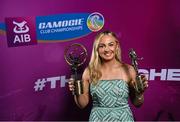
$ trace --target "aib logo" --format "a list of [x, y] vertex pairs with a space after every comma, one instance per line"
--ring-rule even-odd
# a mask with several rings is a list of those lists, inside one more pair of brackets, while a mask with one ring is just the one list
[[5, 19], [6, 25], [8, 46], [11, 47], [23, 46], [28, 45], [32, 45], [37, 44], [35, 28], [35, 23], [33, 19], [31, 18], [26, 18], [18, 17], [16, 18], [7, 18]]

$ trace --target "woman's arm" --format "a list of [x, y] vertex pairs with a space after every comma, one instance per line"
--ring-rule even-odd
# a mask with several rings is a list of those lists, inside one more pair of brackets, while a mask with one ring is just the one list
[[143, 96], [144, 92], [144, 91], [147, 87], [147, 78], [146, 80], [145, 76], [142, 75], [142, 81], [144, 86], [144, 90], [140, 91], [142, 92], [137, 92], [136, 88], [135, 90], [135, 85], [137, 81], [136, 76], [137, 75], [136, 72], [132, 66], [129, 66], [130, 78], [131, 76], [130, 80], [131, 79], [129, 83], [130, 99], [134, 106], [139, 107], [143, 104], [144, 100], [144, 94]]
[[[75, 102], [79, 108], [83, 109], [84, 108], [88, 105], [89, 101], [89, 72], [87, 68], [86, 68], [83, 73], [82, 77], [83, 89], [83, 94], [79, 95], [74, 95], [74, 98]], [[73, 81], [74, 83], [73, 79], [70, 79], [69, 86], [70, 91], [74, 91], [74, 86]]]

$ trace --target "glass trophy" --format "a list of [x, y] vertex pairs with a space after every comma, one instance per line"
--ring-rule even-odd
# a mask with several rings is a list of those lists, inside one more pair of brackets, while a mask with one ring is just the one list
[[131, 57], [132, 65], [134, 68], [136, 72], [136, 82], [134, 87], [137, 92], [139, 93], [143, 91], [144, 90], [144, 86], [142, 80], [141, 75], [138, 71], [138, 62], [136, 61], [144, 59], [142, 58], [138, 58], [136, 53], [132, 48], [129, 53], [130, 59]]
[[73, 94], [74, 95], [78, 95], [83, 94], [83, 85], [82, 80], [78, 78], [78, 67], [79, 67], [86, 61], [87, 57], [87, 51], [85, 47], [81, 44], [77, 43], [73, 43], [75, 44], [72, 44], [66, 48], [64, 53], [64, 57], [68, 65], [70, 65], [71, 69], [73, 75], [70, 77], [74, 78], [74, 84], [75, 88]]

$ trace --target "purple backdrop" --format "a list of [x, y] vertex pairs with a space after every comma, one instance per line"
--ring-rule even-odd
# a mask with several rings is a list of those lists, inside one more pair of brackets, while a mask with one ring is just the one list
[[[140, 62], [140, 68], [145, 69], [149, 71], [156, 68], [156, 72], [162, 72], [162, 69], [169, 71], [168, 69], [178, 69], [176, 78], [179, 79], [180, 59], [180, 0], [140, 0], [136, 1], [128, 0], [120, 0], [108, 1], [106, 2], [102, 0], [92, 1], [76, 0], [78, 1], [70, 0], [71, 1], [63, 0], [46, 1], [42, 0], [18, 0], [14, 1], [10, 0], [1, 0], [0, 5], [0, 22], [4, 23], [6, 17], [15, 17], [40, 16], [69, 13], [96, 12], [103, 14], [105, 20], [105, 24], [102, 30], [106, 30], [107, 29], [116, 32], [121, 39], [121, 44], [124, 62], [130, 63], [128, 52], [130, 48], [134, 48], [137, 51], [138, 55], [144, 57], [144, 60]], [[67, 84], [65, 84], [65, 79], [68, 79], [70, 75], [70, 69], [64, 59], [64, 50], [67, 45], [74, 43], [82, 43], [87, 49], [90, 57], [93, 39], [97, 32], [94, 32], [81, 38], [66, 42], [46, 43], [39, 43], [36, 45], [16, 47], [8, 47], [7, 42], [6, 35], [2, 34], [0, 36], [0, 77], [1, 81], [0, 90], [0, 120], [88, 120], [91, 104], [86, 109], [81, 110], [75, 106], [72, 95], [68, 91]], [[155, 79], [149, 81], [149, 88], [145, 94], [145, 102], [141, 108], [135, 108], [131, 105], [136, 120], [180, 120], [180, 115], [179, 111], [180, 107], [178, 103], [180, 100], [180, 84], [179, 80], [173, 80], [165, 78], [165, 80], [160, 79], [160, 77], [155, 77]], [[34, 87], [38, 80], [44, 80], [48, 81], [42, 91], [35, 91]], [[81, 68], [80, 73], [88, 63], [88, 60]], [[56, 79], [55, 85], [52, 79]], [[168, 75], [167, 71], [164, 76]]]

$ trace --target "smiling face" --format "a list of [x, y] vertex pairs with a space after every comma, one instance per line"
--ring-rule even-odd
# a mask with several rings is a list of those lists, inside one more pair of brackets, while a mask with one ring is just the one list
[[99, 42], [98, 47], [98, 51], [100, 58], [101, 56], [102, 61], [106, 61], [115, 60], [115, 57], [118, 46], [116, 38], [111, 35], [104, 35]]
[[115, 33], [114, 33], [110, 31], [106, 31], [99, 33], [95, 38], [93, 45], [93, 47], [91, 57], [88, 68], [90, 73], [90, 77], [92, 81], [95, 85], [101, 77], [102, 75], [101, 69], [100, 69], [103, 63], [116, 63], [116, 61], [120, 62], [121, 64], [121, 49], [119, 40]]

